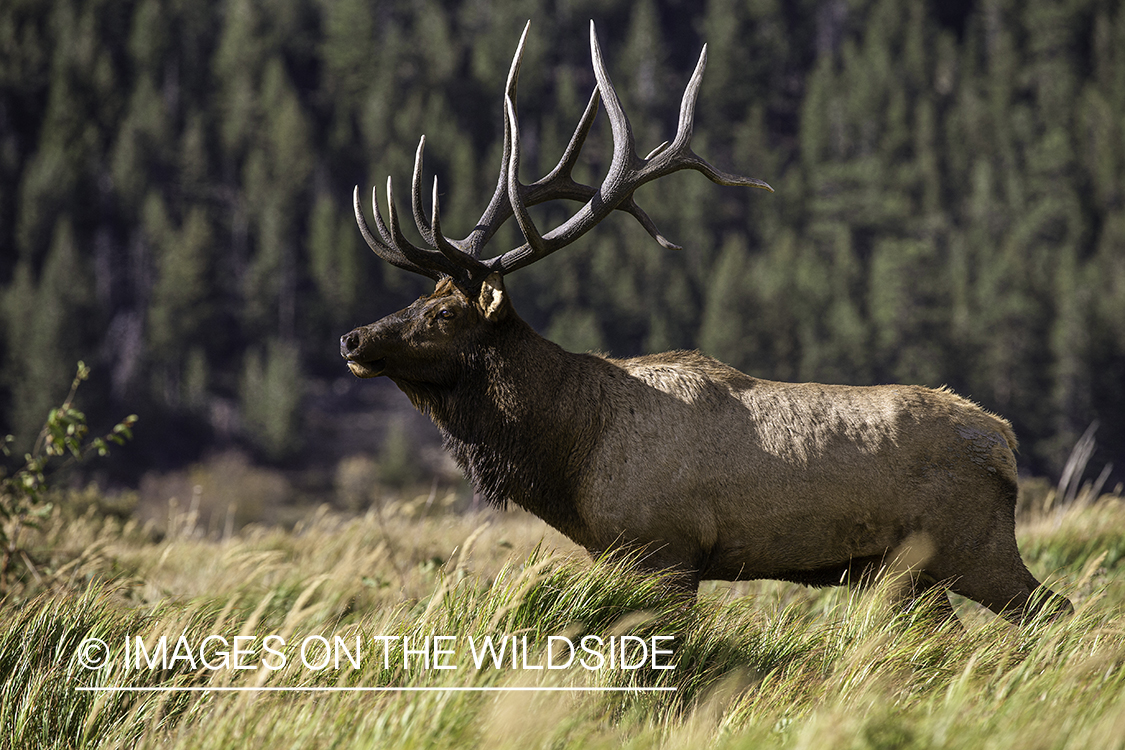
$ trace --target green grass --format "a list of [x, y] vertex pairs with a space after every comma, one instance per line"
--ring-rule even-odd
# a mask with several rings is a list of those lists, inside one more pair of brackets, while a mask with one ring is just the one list
[[[1021, 547], [1033, 572], [1073, 598], [1078, 612], [1067, 620], [1013, 627], [966, 601], [957, 604], [964, 623], [933, 624], [925, 604], [906, 611], [888, 605], [888, 584], [863, 592], [811, 589], [772, 582], [708, 584], [692, 606], [667, 595], [659, 579], [635, 575], [624, 562], [590, 561], [561, 537], [523, 513], [421, 516], [417, 503], [399, 503], [357, 518], [316, 511], [292, 531], [255, 527], [226, 539], [207, 538], [182, 519], [159, 541], [145, 529], [91, 512], [72, 518], [58, 510], [31, 542], [43, 562], [39, 581], [7, 596], [0, 611], [0, 747], [285, 748], [417, 747], [674, 748], [1125, 748], [1125, 503], [1107, 498], [1067, 514], [1040, 517], [1020, 526]], [[511, 635], [529, 644], [528, 666], [542, 665], [549, 636], [674, 637], [673, 669], [540, 669], [475, 667], [467, 639]], [[123, 647], [127, 636], [154, 648], [160, 636], [196, 645], [209, 635], [254, 636], [253, 670], [210, 669], [183, 659], [167, 668], [125, 669]], [[144, 687], [671, 687], [671, 692], [86, 692], [76, 688], [108, 685]], [[310, 669], [299, 662], [299, 643], [314, 635], [365, 643], [361, 667]], [[402, 645], [437, 635], [452, 636], [451, 670], [404, 668]], [[96, 671], [82, 668], [80, 643], [94, 636], [110, 644], [112, 666]], [[272, 633], [285, 639], [286, 668], [263, 668], [261, 639]], [[386, 665], [376, 636], [393, 638]]]

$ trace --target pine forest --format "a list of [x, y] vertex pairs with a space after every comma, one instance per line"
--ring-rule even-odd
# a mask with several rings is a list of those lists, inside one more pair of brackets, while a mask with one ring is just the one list
[[[443, 227], [458, 237], [470, 231], [491, 195], [501, 159], [504, 81], [522, 26], [532, 20], [519, 88], [524, 183], [539, 178], [557, 162], [594, 86], [587, 30], [592, 18], [643, 155], [674, 132], [681, 94], [704, 42], [709, 60], [697, 114], [694, 150], [719, 168], [767, 180], [777, 192], [719, 187], [689, 171], [640, 189], [637, 200], [682, 251], [661, 249], [632, 218], [618, 214], [568, 249], [514, 275], [508, 286], [524, 319], [567, 349], [625, 356], [676, 348], [699, 349], [759, 378], [859, 384], [900, 382], [949, 387], [1011, 420], [1021, 439], [1021, 472], [1057, 480], [1080, 437], [1092, 436], [1091, 479], [1125, 480], [1125, 7], [1111, 0], [792, 0], [5, 0], [0, 6], [0, 428], [30, 445], [48, 409], [64, 397], [79, 359], [93, 368], [85, 403], [93, 421], [137, 412], [137, 442], [110, 458], [125, 483], [149, 467], [182, 467], [211, 451], [235, 445], [265, 466], [300, 466], [323, 459], [315, 411], [331, 395], [343, 422], [365, 384], [351, 378], [338, 356], [339, 335], [398, 309], [433, 286], [380, 260], [365, 247], [351, 211], [353, 185], [364, 195], [393, 175], [404, 212], [417, 140], [426, 135], [425, 185], [440, 179]], [[596, 185], [607, 168], [612, 145], [600, 114], [576, 177]], [[511, 221], [492, 241], [493, 254], [524, 241]], [[573, 205], [536, 208], [542, 227], [556, 226]]]

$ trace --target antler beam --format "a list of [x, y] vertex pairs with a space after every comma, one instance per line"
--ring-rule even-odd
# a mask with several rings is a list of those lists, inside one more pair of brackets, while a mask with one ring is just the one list
[[[637, 155], [631, 126], [608, 75], [593, 22], [590, 26], [591, 54], [597, 85], [559, 163], [546, 176], [526, 186], [518, 181], [520, 142], [516, 103], [518, 76], [530, 21], [522, 34], [508, 74], [504, 100], [504, 150], [496, 190], [476, 226], [463, 240], [450, 239], [441, 233], [436, 178], [432, 198], [432, 219], [426, 219], [422, 203], [421, 177], [425, 136], [419, 140], [412, 181], [412, 212], [418, 231], [431, 250], [415, 247], [402, 234], [394, 205], [390, 178], [387, 185], [389, 229], [384, 223], [378, 205], [377, 190], [372, 191], [372, 206], [379, 237], [375, 237], [367, 226], [358, 197], [358, 186], [353, 196], [355, 215], [363, 237], [379, 256], [393, 265], [437, 279], [447, 276], [460, 283], [475, 284], [494, 271], [504, 275], [532, 263], [575, 241], [616, 209], [630, 213], [664, 248], [679, 248], [662, 235], [632, 197], [638, 187], [680, 169], [694, 169], [720, 185], [772, 188], [761, 180], [730, 174], [716, 169], [690, 149], [697, 100], [708, 53], [705, 45], [682, 98], [676, 136], [670, 144], [664, 143], [643, 159]], [[610, 169], [598, 189], [574, 181], [572, 170], [597, 113], [599, 100], [604, 101], [614, 145]], [[555, 199], [583, 201], [583, 206], [564, 223], [543, 235], [536, 228], [527, 207]], [[504, 222], [514, 214], [527, 243], [490, 259], [481, 260], [482, 249]]]

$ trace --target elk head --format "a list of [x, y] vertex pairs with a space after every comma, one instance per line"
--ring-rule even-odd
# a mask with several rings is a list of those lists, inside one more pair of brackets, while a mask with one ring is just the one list
[[440, 279], [433, 294], [422, 297], [406, 308], [367, 326], [355, 329], [341, 338], [341, 352], [351, 372], [358, 377], [364, 378], [382, 375], [411, 382], [433, 382], [441, 385], [445, 379], [440, 377], [441, 368], [453, 368], [457, 363], [449, 358], [450, 347], [460, 346], [471, 348], [475, 339], [482, 335], [484, 330], [503, 321], [512, 308], [504, 292], [501, 276], [495, 273], [478, 283], [476, 297], [449, 278]]
[[[463, 240], [449, 238], [441, 230], [437, 178], [433, 183], [431, 217], [427, 220], [423, 206], [421, 178], [425, 136], [417, 147], [412, 184], [412, 212], [418, 230], [429, 249], [416, 247], [402, 234], [393, 197], [391, 179], [387, 180], [388, 224], [383, 221], [376, 188], [372, 192], [372, 206], [378, 236], [372, 233], [363, 215], [357, 186], [353, 194], [354, 211], [361, 233], [374, 252], [392, 265], [433, 278], [438, 283], [433, 293], [371, 325], [355, 329], [341, 338], [341, 353], [352, 373], [362, 378], [386, 375], [400, 385], [450, 385], [467, 353], [507, 325], [523, 326], [504, 292], [503, 276], [538, 260], [575, 241], [616, 209], [633, 215], [662, 247], [680, 249], [664, 237], [633, 198], [639, 186], [683, 168], [699, 171], [718, 184], [773, 189], [763, 181], [721, 172], [693, 153], [690, 147], [695, 106], [707, 57], [705, 45], [682, 99], [677, 134], [642, 159], [637, 155], [631, 127], [607, 73], [592, 21], [590, 27], [590, 45], [596, 84], [583, 115], [556, 167], [538, 181], [525, 185], [518, 180], [520, 145], [515, 89], [530, 22], [524, 28], [508, 75], [504, 103], [504, 149], [496, 190], [476, 226]], [[571, 172], [598, 110], [599, 101], [604, 101], [615, 147], [608, 173], [598, 189], [574, 181]], [[577, 212], [561, 225], [542, 235], [532, 221], [526, 207], [559, 198], [584, 202]], [[514, 215], [527, 242], [496, 257], [482, 258], [483, 248], [500, 226]]]

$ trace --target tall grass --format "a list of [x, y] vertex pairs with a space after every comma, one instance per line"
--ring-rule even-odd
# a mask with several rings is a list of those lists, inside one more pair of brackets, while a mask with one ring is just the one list
[[[1125, 505], [1106, 499], [1059, 516], [1042, 517], [1021, 528], [1021, 543], [1032, 569], [1074, 599], [1078, 611], [1068, 620], [1013, 626], [961, 601], [962, 623], [936, 621], [926, 600], [907, 610], [889, 605], [891, 581], [867, 591], [817, 590], [769, 582], [711, 585], [694, 604], [671, 595], [659, 577], [636, 575], [625, 560], [590, 560], [537, 521], [517, 513], [420, 517], [407, 502], [359, 518], [316, 512], [293, 531], [253, 527], [236, 536], [206, 538], [182, 518], [159, 540], [138, 526], [90, 513], [72, 519], [56, 513], [37, 539], [43, 547], [61, 551], [43, 591], [19, 606], [7, 601], [0, 610], [0, 746], [7, 748], [184, 747], [214, 748], [429, 747], [674, 748], [1125, 747], [1125, 569], [1119, 547], [1125, 535]], [[564, 636], [576, 642], [584, 637], [667, 636], [674, 668], [545, 669], [549, 636]], [[213, 634], [255, 636], [248, 659], [259, 669], [210, 669], [180, 661], [167, 668], [126, 668], [123, 643], [139, 638], [152, 651], [161, 637], [195, 643]], [[366, 646], [361, 664], [309, 668], [299, 663], [298, 643], [313, 634]], [[488, 636], [527, 639], [526, 662], [476, 668], [466, 641]], [[440, 634], [456, 639], [449, 669], [424, 668], [402, 649]], [[96, 636], [109, 644], [111, 666], [96, 671], [81, 666], [82, 642]], [[409, 692], [224, 692], [231, 687], [302, 688], [395, 687]], [[262, 637], [283, 636], [287, 668], [262, 668]], [[675, 688], [660, 692], [547, 692], [476, 690], [477, 688]], [[211, 688], [201, 692], [92, 692], [78, 687]], [[376, 637], [388, 636], [387, 660]]]

